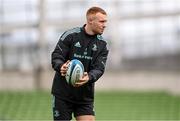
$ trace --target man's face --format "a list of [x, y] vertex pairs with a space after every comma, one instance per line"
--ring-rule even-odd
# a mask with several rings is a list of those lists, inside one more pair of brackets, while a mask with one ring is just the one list
[[91, 22], [91, 27], [92, 31], [96, 34], [102, 34], [106, 26], [107, 20], [107, 15], [101, 13], [97, 13], [94, 18]]

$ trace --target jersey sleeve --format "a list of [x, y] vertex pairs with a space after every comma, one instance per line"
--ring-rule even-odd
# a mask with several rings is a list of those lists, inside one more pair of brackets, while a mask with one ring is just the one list
[[62, 35], [59, 40], [58, 43], [57, 43], [55, 48], [53, 52], [52, 51], [51, 60], [52, 67], [55, 71], [60, 72], [60, 67], [68, 60], [68, 56], [71, 45], [72, 37], [73, 36], [69, 35], [65, 37]]
[[92, 68], [88, 74], [89, 76], [89, 82], [92, 83], [97, 81], [103, 74], [105, 70], [106, 63], [109, 50], [107, 48], [107, 43], [99, 54], [95, 61], [94, 60], [94, 65], [93, 63]]

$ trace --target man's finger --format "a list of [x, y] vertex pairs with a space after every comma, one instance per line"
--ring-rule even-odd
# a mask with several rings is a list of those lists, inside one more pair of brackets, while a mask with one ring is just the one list
[[59, 71], [62, 73], [66, 73], [66, 71], [64, 70]]
[[67, 71], [68, 68], [66, 67], [62, 67], [61, 71]]
[[65, 76], [67, 74], [65, 73], [61, 73], [61, 76]]
[[66, 70], [61, 70], [60, 72], [62, 76], [65, 76], [66, 74]]
[[80, 83], [85, 81], [81, 79], [77, 82], [75, 83]]
[[74, 84], [80, 85], [84, 84], [88, 81], [86, 80], [80, 80]]
[[66, 65], [68, 65], [70, 61], [69, 59], [65, 64]]
[[67, 69], [68, 67], [69, 66], [64, 64], [62, 68], [63, 69]]
[[79, 87], [81, 85], [76, 84], [72, 85], [75, 87]]
[[76, 85], [81, 85], [85, 82], [78, 82], [76, 83], [74, 84]]
[[86, 72], [84, 72], [83, 77], [87, 76], [89, 74]]
[[82, 77], [83, 78], [87, 76], [89, 74], [86, 72], [85, 71]]

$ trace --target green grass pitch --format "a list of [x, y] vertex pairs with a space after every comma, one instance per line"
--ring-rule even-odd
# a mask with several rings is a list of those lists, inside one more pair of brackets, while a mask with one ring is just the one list
[[[95, 98], [95, 102], [96, 120], [153, 120], [176, 120], [180, 119], [180, 96], [173, 96], [169, 94], [165, 93], [157, 92], [129, 92], [113, 91], [107, 92], [109, 91], [103, 91], [101, 92], [96, 92]], [[52, 120], [51, 101], [51, 96], [49, 92], [43, 91], [35, 91], [31, 92], [0, 92], [0, 120]]]

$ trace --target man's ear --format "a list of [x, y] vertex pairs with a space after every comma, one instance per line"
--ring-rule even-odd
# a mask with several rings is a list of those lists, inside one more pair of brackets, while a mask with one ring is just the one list
[[93, 21], [91, 20], [89, 20], [88, 23], [90, 25], [92, 25]]
[[91, 25], [93, 20], [92, 19], [90, 16], [87, 21], [89, 25], [90, 24]]
[[90, 15], [89, 17], [88, 15], [87, 22], [90, 24], [94, 23], [93, 22], [96, 18], [94, 15]]

